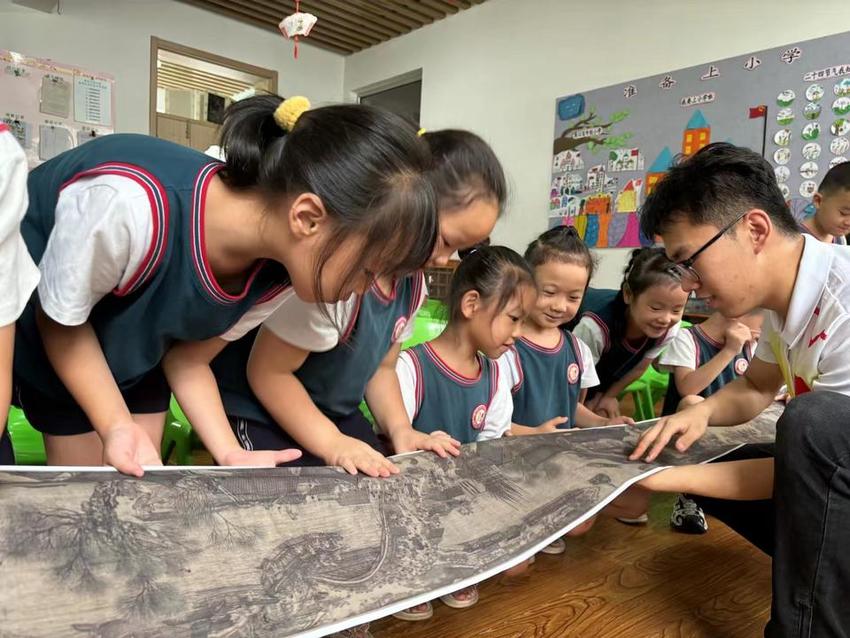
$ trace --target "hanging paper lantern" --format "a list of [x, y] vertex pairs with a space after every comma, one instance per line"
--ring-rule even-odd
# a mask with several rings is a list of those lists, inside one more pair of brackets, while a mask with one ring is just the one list
[[284, 18], [278, 25], [281, 32], [286, 38], [294, 40], [294, 57], [298, 59], [298, 44], [299, 36], [307, 37], [318, 19], [315, 15], [308, 13], [300, 12], [300, 0], [296, 0], [295, 6], [296, 12]]

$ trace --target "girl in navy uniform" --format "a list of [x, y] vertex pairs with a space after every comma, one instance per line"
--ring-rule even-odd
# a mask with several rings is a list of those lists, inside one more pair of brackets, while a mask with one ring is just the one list
[[281, 302], [281, 295], [290, 284], [301, 297], [333, 302], [369, 285], [372, 272], [406, 270], [408, 255], [427, 254], [436, 221], [434, 196], [424, 174], [429, 160], [426, 147], [401, 120], [385, 112], [354, 105], [326, 107], [307, 112], [307, 100], [258, 95], [232, 105], [221, 133], [228, 160], [223, 165], [198, 152], [154, 138], [134, 135], [107, 135], [47, 162], [29, 174], [30, 205], [21, 230], [42, 275], [37, 302], [30, 303], [21, 320], [15, 369], [19, 401], [35, 426], [44, 432], [50, 463], [96, 464], [102, 461], [139, 476], [144, 464], [156, 464], [170, 385], [218, 463], [272, 465], [298, 456], [298, 452], [252, 452], [243, 450], [228, 427], [223, 438], [203, 409], [220, 403], [208, 363], [223, 346], [263, 320]]
[[19, 226], [27, 208], [27, 162], [24, 152], [6, 125], [0, 121], [0, 465], [10, 465], [14, 463], [12, 444], [5, 426], [12, 392], [12, 370], [15, 324], [30, 296], [38, 282], [39, 274], [20, 233]]
[[[512, 407], [509, 383], [499, 373], [499, 366], [495, 360], [506, 352], [519, 336], [523, 321], [535, 301], [536, 291], [532, 272], [523, 258], [510, 248], [496, 246], [481, 248], [464, 258], [453, 275], [448, 303], [449, 321], [443, 333], [435, 339], [402, 352], [396, 367], [405, 407], [415, 430], [434, 435], [447, 435], [463, 443], [501, 437], [510, 431]], [[445, 604], [457, 608], [469, 607], [478, 601], [477, 585], [440, 598]], [[416, 620], [403, 612], [400, 618]]]
[[[561, 326], [575, 317], [594, 270], [593, 255], [572, 226], [559, 226], [545, 232], [528, 246], [525, 257], [534, 272], [538, 290], [537, 301], [524, 323], [522, 335], [500, 359], [503, 374], [511, 381], [513, 400], [512, 433], [516, 435], [533, 434], [575, 427], [603, 426], [612, 423], [632, 423], [631, 419], [621, 417], [610, 419], [595, 414], [581, 403], [582, 390], [599, 384], [591, 352], [587, 345]], [[548, 554], [561, 554], [566, 550], [566, 543], [558, 539], [541, 551]], [[592, 520], [571, 531], [570, 536], [584, 534], [592, 524]]]
[[[275, 449], [292, 446], [305, 451], [299, 463], [338, 465], [355, 474], [358, 470], [373, 476], [387, 476], [398, 468], [383, 455], [390, 451], [377, 437], [358, 407], [364, 395], [380, 429], [387, 435], [392, 452], [427, 449], [443, 456], [458, 453], [458, 442], [442, 437], [432, 437], [412, 429], [402, 402], [394, 367], [403, 341], [411, 336], [414, 317], [427, 295], [422, 271], [398, 278], [380, 277], [365, 294], [338, 304], [333, 311], [334, 321], [325, 320], [318, 308], [291, 298], [265, 323], [256, 338], [252, 335], [227, 349], [213, 364], [231, 425], [245, 449]], [[428, 264], [445, 264], [453, 251], [481, 240], [490, 233], [505, 202], [506, 186], [500, 163], [488, 145], [476, 135], [465, 131], [445, 130], [423, 135], [434, 158], [428, 176], [438, 200], [439, 235]]]
[[[384, 456], [388, 451], [358, 407], [365, 395], [375, 406], [392, 399], [391, 389], [381, 385], [382, 361], [412, 334], [412, 319], [426, 298], [424, 275], [419, 271], [396, 280], [380, 278], [363, 294], [325, 308], [290, 295], [276, 312], [264, 322], [263, 327], [230, 346], [213, 361], [213, 367], [230, 424], [242, 447], [247, 450], [270, 450], [288, 447], [301, 449], [304, 455], [294, 463], [298, 465], [337, 465], [354, 474], [361, 471], [371, 476], [387, 476], [398, 471]], [[458, 447], [443, 439], [419, 444], [442, 455]], [[400, 398], [393, 370], [396, 397]]]
[[705, 322], [682, 330], [659, 357], [658, 369], [674, 374], [665, 398], [662, 415], [669, 415], [686, 406], [691, 405], [711, 395], [722, 387], [745, 373], [753, 356], [760, 332], [761, 314], [755, 313], [742, 318], [728, 319], [716, 311]]
[[[658, 362], [658, 369], [672, 373], [665, 400], [662, 415], [666, 416], [703, 400], [746, 372], [752, 359], [760, 332], [762, 317], [760, 313], [753, 313], [742, 318], [728, 319], [716, 311], [704, 322], [681, 331], [660, 356]], [[696, 501], [687, 495], [679, 494], [673, 508], [670, 521], [674, 529], [688, 533], [705, 533], [709, 528], [703, 512]]]
[[651, 363], [675, 337], [679, 330], [687, 296], [669, 269], [672, 265], [662, 248], [646, 248], [635, 249], [631, 255], [620, 290], [589, 290], [584, 303], [581, 318], [573, 333], [590, 347], [600, 384], [589, 390], [587, 404], [590, 409], [607, 418], [619, 416], [618, 395], [631, 383], [642, 375]]
[[512, 433], [519, 434], [547, 432], [562, 428], [598, 426], [609, 424], [610, 420], [595, 414], [582, 404], [580, 398], [583, 389], [599, 385], [592, 355], [587, 345], [560, 326], [575, 317], [594, 270], [594, 258], [572, 226], [559, 226], [545, 232], [528, 246], [525, 257], [534, 272], [538, 290], [537, 302], [524, 323], [523, 333], [509, 351], [499, 359], [504, 374], [511, 380], [513, 399]]

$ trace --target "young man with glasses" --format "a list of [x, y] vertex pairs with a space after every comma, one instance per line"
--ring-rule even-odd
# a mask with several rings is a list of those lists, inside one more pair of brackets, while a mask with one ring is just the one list
[[729, 384], [703, 402], [662, 420], [643, 435], [631, 458], [653, 459], [674, 436], [678, 450], [685, 450], [705, 432], [707, 425], [733, 425], [749, 421], [769, 405], [784, 381], [792, 398], [778, 424], [775, 449], [744, 449], [739, 458], [775, 455], [775, 461], [752, 462], [760, 476], [745, 475], [741, 482], [769, 485], [772, 470], [773, 499], [744, 505], [746, 509], [727, 508], [725, 520], [773, 555], [773, 605], [765, 636], [850, 636], [850, 606], [846, 602], [850, 573], [850, 553], [844, 549], [850, 523], [850, 250], [802, 236], [779, 190], [771, 165], [754, 151], [722, 143], [710, 145], [674, 166], [649, 196], [641, 212], [641, 227], [648, 237], [660, 235], [684, 289], [693, 292], [726, 317], [740, 317], [759, 307], [766, 309], [761, 341], [745, 376]]

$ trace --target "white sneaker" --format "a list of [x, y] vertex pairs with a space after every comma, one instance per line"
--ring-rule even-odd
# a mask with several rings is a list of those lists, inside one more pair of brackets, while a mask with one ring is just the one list
[[564, 540], [559, 538], [554, 541], [542, 549], [541, 553], [553, 555], [558, 555], [563, 554], [566, 550], [566, 544]]

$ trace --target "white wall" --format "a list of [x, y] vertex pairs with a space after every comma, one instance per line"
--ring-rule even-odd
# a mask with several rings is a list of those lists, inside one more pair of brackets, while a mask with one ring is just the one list
[[[423, 75], [421, 124], [426, 128], [463, 127], [478, 132], [491, 143], [505, 165], [513, 190], [512, 205], [494, 233], [494, 240], [520, 250], [546, 226], [555, 97], [809, 38], [850, 30], [850, 3], [846, 0], [643, 0], [635, 1], [613, 0], [490, 0], [451, 18], [345, 58], [345, 89], [347, 97], [355, 89], [422, 67]], [[610, 249], [599, 251], [603, 261], [595, 285], [618, 286], [628, 250]]]
[[304, 94], [315, 103], [342, 100], [343, 56], [306, 45], [299, 46], [299, 60], [293, 60], [292, 44], [279, 35], [173, 0], [62, 0], [62, 15], [44, 13], [11, 4], [10, 0], [0, 0], [0, 47], [36, 57], [50, 58], [65, 63], [112, 74], [116, 79], [116, 127], [119, 132], [149, 133], [149, 93], [150, 37], [154, 36], [240, 61], [278, 71], [278, 90], [282, 95]]

